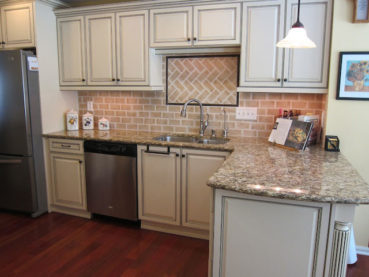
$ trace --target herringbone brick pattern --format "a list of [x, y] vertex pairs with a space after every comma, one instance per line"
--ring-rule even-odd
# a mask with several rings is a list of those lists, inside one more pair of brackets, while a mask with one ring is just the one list
[[202, 103], [211, 104], [218, 104], [235, 105], [237, 102], [237, 73], [238, 61], [237, 57], [224, 56], [226, 57], [188, 57], [184, 58], [176, 57], [168, 59], [168, 103], [183, 103], [192, 98], [199, 99]]

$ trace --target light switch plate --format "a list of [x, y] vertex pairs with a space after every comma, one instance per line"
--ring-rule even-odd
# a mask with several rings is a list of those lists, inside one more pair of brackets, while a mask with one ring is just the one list
[[239, 107], [237, 108], [236, 109], [236, 119], [241, 120], [257, 120], [257, 108], [255, 107]]
[[93, 101], [87, 101], [87, 111], [93, 111]]

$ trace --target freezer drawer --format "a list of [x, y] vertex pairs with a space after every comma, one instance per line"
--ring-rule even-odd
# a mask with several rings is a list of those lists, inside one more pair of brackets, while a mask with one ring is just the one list
[[86, 177], [87, 203], [88, 211], [92, 213], [99, 214], [136, 221], [138, 219], [137, 212], [137, 193], [136, 170], [136, 157], [86, 152], [85, 155]]
[[33, 212], [37, 210], [36, 191], [33, 165], [33, 161], [32, 157], [17, 157], [0, 155], [0, 174], [1, 178], [0, 185], [0, 208], [25, 212]]

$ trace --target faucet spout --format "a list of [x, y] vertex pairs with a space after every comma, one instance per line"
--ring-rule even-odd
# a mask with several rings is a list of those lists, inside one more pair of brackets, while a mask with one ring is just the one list
[[188, 99], [190, 100], [186, 101], [181, 111], [181, 115], [182, 117], [186, 117], [186, 112], [188, 104], [192, 103], [193, 102], [197, 103], [200, 107], [200, 136], [203, 136], [206, 128], [207, 128], [208, 124], [208, 120], [207, 119], [205, 123], [203, 117], [203, 106], [201, 102], [197, 99], [193, 98], [194, 99]]

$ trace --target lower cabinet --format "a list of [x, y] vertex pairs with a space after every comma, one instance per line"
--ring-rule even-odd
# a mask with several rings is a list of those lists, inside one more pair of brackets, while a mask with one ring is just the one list
[[144, 228], [185, 235], [204, 238], [208, 237], [210, 210], [210, 204], [211, 190], [205, 183], [222, 164], [230, 152], [174, 148], [163, 147], [159, 146], [138, 146], [138, 173], [139, 217], [142, 221], [142, 227]]
[[86, 191], [85, 176], [85, 170], [83, 148], [83, 141], [71, 140], [50, 139], [49, 142], [49, 199], [51, 211], [63, 212], [69, 214], [89, 217], [89, 213], [87, 213]]

